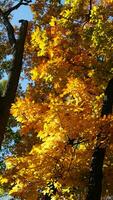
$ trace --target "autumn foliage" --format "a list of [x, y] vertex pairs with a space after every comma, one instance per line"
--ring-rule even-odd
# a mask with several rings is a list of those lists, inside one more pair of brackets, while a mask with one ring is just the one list
[[[113, 175], [113, 158], [112, 154], [113, 148], [113, 139], [112, 132], [113, 122], [113, 117], [105, 118], [101, 119], [100, 115], [101, 111], [105, 88], [109, 80], [113, 75], [113, 22], [112, 18], [113, 14], [113, 1], [102, 0], [98, 1], [93, 0], [91, 6], [88, 0], [67, 0], [61, 3], [56, 0], [48, 1], [44, 0], [40, 1], [37, 0], [31, 7], [34, 16], [34, 20], [31, 25], [26, 43], [25, 56], [28, 66], [24, 68], [27, 77], [30, 81], [24, 96], [17, 97], [17, 98], [11, 109], [11, 113], [16, 119], [19, 124], [21, 139], [15, 148], [15, 153], [5, 159], [6, 169], [4, 174], [0, 176], [1, 187], [6, 188], [9, 194], [16, 196], [22, 199], [29, 200], [46, 199], [46, 194], [53, 200], [64, 200], [85, 199], [88, 183], [88, 178], [91, 160], [92, 155], [96, 141], [96, 136], [104, 126], [104, 137], [107, 136], [107, 142], [108, 146], [104, 166], [103, 193], [102, 196], [113, 195], [113, 189], [112, 185]], [[105, 140], [101, 145], [106, 145]]]

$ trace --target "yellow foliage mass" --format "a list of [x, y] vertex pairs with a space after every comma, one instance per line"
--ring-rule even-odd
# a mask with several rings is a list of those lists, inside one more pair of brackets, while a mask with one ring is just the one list
[[[102, 125], [107, 124], [107, 120], [99, 120], [101, 110], [103, 95], [103, 90], [105, 87], [105, 82], [109, 75], [108, 70], [112, 73], [108, 64], [111, 59], [110, 45], [113, 38], [111, 33], [112, 27], [112, 22], [106, 20], [107, 16], [107, 7], [101, 6], [96, 2], [92, 9], [89, 22], [86, 17], [89, 11], [89, 1], [76, 0], [76, 1], [67, 0], [63, 6], [59, 5], [58, 1], [51, 1], [50, 5], [48, 1], [42, 1], [37, 1], [32, 8], [35, 15], [36, 24], [34, 24], [34, 29], [31, 34], [30, 47], [32, 51], [31, 55], [32, 59], [31, 64], [27, 72], [33, 83], [28, 88], [24, 97], [17, 98], [11, 109], [11, 113], [19, 123], [20, 127], [21, 141], [17, 147], [19, 150], [15, 156], [10, 157], [5, 160], [6, 166], [6, 178], [0, 177], [0, 183], [3, 184], [9, 183], [11, 186], [9, 193], [19, 196], [23, 199], [30, 200], [42, 199], [44, 194], [51, 195], [51, 199], [61, 199], [72, 200], [78, 198], [77, 194], [84, 196], [84, 187], [86, 190], [87, 176], [92, 153], [96, 140], [96, 136]], [[56, 188], [56, 194], [54, 194], [54, 189], [50, 188], [51, 183]], [[111, 141], [110, 148], [111, 153], [113, 149], [113, 146]], [[100, 59], [106, 56], [105, 63]], [[110, 142], [113, 138], [111, 133]], [[42, 12], [37, 14], [37, 10]], [[20, 148], [24, 145], [24, 150]], [[105, 9], [105, 15], [102, 13]], [[111, 118], [108, 122], [112, 122]], [[97, 60], [99, 55], [100, 60]], [[108, 174], [107, 169], [105, 174]], [[76, 194], [74, 189], [76, 187]], [[105, 2], [110, 3], [110, 1]]]

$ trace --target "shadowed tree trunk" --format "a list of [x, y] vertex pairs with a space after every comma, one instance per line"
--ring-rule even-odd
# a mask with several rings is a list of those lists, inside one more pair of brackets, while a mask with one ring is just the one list
[[22, 5], [28, 5], [29, 2], [32, 2], [30, 1], [23, 1], [21, 0], [18, 4], [11, 8], [7, 11], [3, 12], [0, 8], [0, 16], [6, 28], [8, 36], [9, 42], [11, 46], [14, 53], [13, 54], [13, 58], [12, 65], [10, 69], [9, 76], [7, 84], [6, 90], [3, 96], [0, 96], [0, 149], [4, 138], [5, 133], [8, 120], [10, 115], [10, 111], [11, 105], [14, 101], [16, 94], [17, 89], [20, 75], [22, 68], [22, 63], [24, 48], [25, 41], [27, 30], [28, 22], [25, 20], [20, 20], [21, 25], [20, 28], [19, 32], [18, 39], [16, 39], [13, 26], [11, 24], [9, 20], [8, 16], [12, 11], [16, 9]]
[[[87, 195], [86, 200], [100, 200], [101, 198], [102, 188], [103, 170], [103, 164], [105, 156], [106, 150], [106, 145], [101, 145], [101, 141], [105, 141], [106, 142], [108, 138], [105, 137], [107, 136], [107, 132], [109, 132], [110, 131], [106, 128], [110, 125], [107, 126], [106, 124], [106, 127], [102, 127], [101, 131], [97, 136], [97, 143], [94, 150], [92, 157], [90, 172], [89, 182], [88, 191]], [[112, 78], [109, 82], [107, 87], [105, 91], [105, 98], [103, 104], [102, 110], [101, 113], [101, 117], [105, 116], [106, 117], [111, 114], [112, 114], [113, 98], [113, 80]]]

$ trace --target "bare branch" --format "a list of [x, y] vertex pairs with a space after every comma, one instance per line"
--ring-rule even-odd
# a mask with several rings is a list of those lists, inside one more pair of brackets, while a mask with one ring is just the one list
[[27, 5], [33, 1], [31, 0], [20, 0], [19, 3], [18, 3], [14, 6], [5, 12], [3, 12], [0, 8], [0, 17], [4, 18], [3, 19], [3, 22], [7, 30], [8, 37], [11, 47], [13, 44], [13, 47], [16, 43], [16, 40], [14, 32], [14, 29], [9, 20], [8, 17], [9, 14], [16, 9], [17, 9], [22, 5]]
[[5, 14], [7, 16], [14, 10], [19, 8], [22, 4], [23, 0], [19, 0], [21, 1], [13, 7], [6, 11]]
[[13, 47], [16, 43], [16, 41], [14, 33], [14, 29], [10, 22], [9, 21], [8, 17], [4, 14], [4, 13], [0, 8], [0, 15], [3, 19], [3, 22], [7, 30], [8, 37], [11, 47], [13, 44]]
[[13, 11], [17, 9], [22, 5], [27, 5], [33, 1], [31, 0], [25, 0], [27, 1], [23, 0], [20, 0], [19, 3], [14, 6], [5, 12], [4, 14], [7, 16]]

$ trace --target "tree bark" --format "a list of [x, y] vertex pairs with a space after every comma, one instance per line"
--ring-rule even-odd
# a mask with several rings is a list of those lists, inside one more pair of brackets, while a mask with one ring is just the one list
[[[101, 145], [101, 141], [107, 139], [106, 136], [107, 134], [104, 132], [108, 130], [103, 127], [100, 133], [98, 134], [97, 138], [97, 143], [94, 150], [92, 157], [91, 165], [90, 169], [90, 173], [89, 182], [88, 191], [87, 195], [86, 200], [100, 200], [101, 198], [102, 189], [103, 171], [103, 164], [105, 156], [106, 150], [106, 145]], [[106, 117], [111, 114], [112, 114], [113, 98], [113, 80], [112, 78], [109, 82], [107, 87], [105, 91], [105, 98], [103, 104], [101, 113], [101, 117]], [[98, 141], [99, 139], [100, 141], [99, 143]]]
[[6, 90], [4, 96], [0, 96], [0, 149], [4, 138], [5, 133], [8, 120], [10, 116], [10, 110], [11, 106], [14, 101], [16, 94], [17, 89], [20, 75], [22, 68], [22, 61], [23, 57], [25, 40], [27, 32], [28, 22], [25, 20], [21, 20], [20, 22], [21, 24], [18, 39], [15, 39], [14, 31], [13, 27], [9, 21], [7, 15], [8, 10], [5, 15], [1, 9], [0, 12], [1, 17], [2, 15], [4, 26], [5, 24], [6, 28], [10, 44], [11, 44], [14, 52], [13, 54], [13, 58], [12, 65], [10, 71], [7, 85]]

